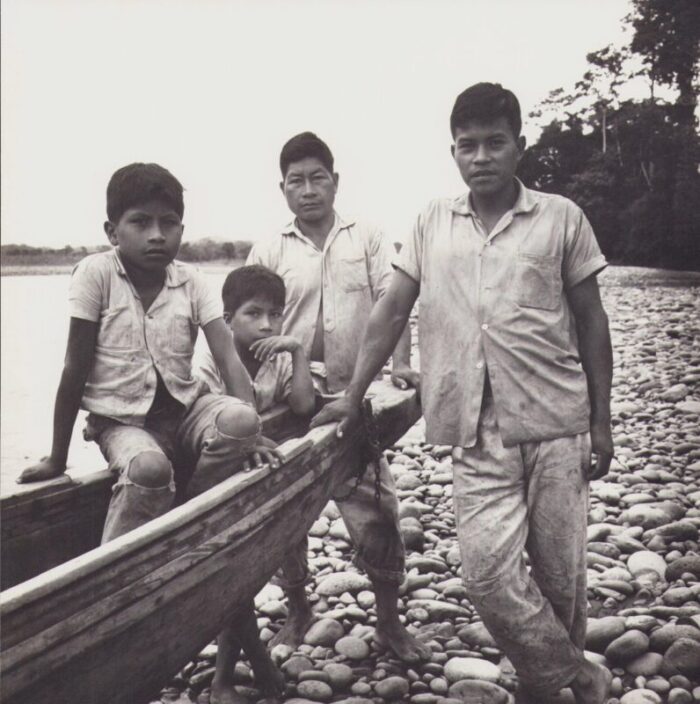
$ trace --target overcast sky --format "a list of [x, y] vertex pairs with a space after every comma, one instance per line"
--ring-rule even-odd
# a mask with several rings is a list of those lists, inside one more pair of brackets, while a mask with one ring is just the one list
[[[105, 186], [113, 170], [133, 161], [157, 161], [172, 171], [184, 183], [186, 236], [253, 240], [270, 236], [290, 218], [279, 188], [278, 155], [284, 141], [302, 130], [312, 130], [329, 143], [341, 178], [337, 209], [381, 224], [394, 240], [402, 240], [418, 212], [430, 198], [459, 193], [462, 186], [450, 156], [449, 112], [458, 92], [481, 80], [499, 81], [518, 95], [525, 115], [555, 87], [571, 87], [586, 68], [585, 53], [621, 40], [621, 18], [630, 10], [627, 0], [244, 0], [2, 0], [2, 241], [59, 247], [107, 242], [102, 231]], [[525, 128], [530, 139], [538, 132]]]

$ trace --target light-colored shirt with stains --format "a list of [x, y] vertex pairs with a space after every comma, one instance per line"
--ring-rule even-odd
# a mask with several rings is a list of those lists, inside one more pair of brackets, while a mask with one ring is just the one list
[[565, 291], [607, 266], [590, 225], [579, 207], [564, 197], [532, 191], [519, 184], [517, 201], [488, 235], [472, 207], [467, 193], [455, 199], [434, 200], [418, 217], [411, 236], [396, 259], [396, 266], [420, 284], [418, 333], [421, 368], [421, 395], [428, 442], [467, 447], [475, 446], [486, 373], [491, 384], [502, 440], [507, 447], [526, 441], [538, 441], [586, 432], [589, 428], [589, 404], [586, 378], [580, 362], [574, 322]]
[[345, 220], [336, 215], [334, 225], [321, 250], [292, 223], [269, 241], [254, 245], [246, 264], [259, 264], [267, 267], [282, 277], [286, 287], [283, 333], [294, 337], [300, 341], [309, 359], [322, 306], [324, 360], [327, 372], [328, 389], [331, 394], [343, 390], [349, 383], [372, 306], [387, 288], [393, 272], [391, 262], [396, 251], [380, 230], [355, 220]]
[[168, 265], [163, 287], [146, 313], [117, 253], [117, 249], [87, 256], [74, 268], [69, 289], [69, 308], [71, 317], [95, 322], [99, 325], [93, 362], [84, 391], [81, 406], [84, 410], [131, 425], [143, 426], [146, 415], [155, 397], [158, 373], [170, 395], [187, 408], [206, 390], [204, 383], [192, 376], [192, 360], [198, 329], [221, 316], [221, 305], [211, 293], [200, 273], [192, 266], [175, 261]]
[[[252, 381], [254, 391], [256, 410], [261, 414], [275, 405], [287, 402], [291, 392], [293, 369], [292, 355], [287, 352], [281, 352], [261, 364], [255, 377]], [[196, 355], [194, 363], [195, 375], [204, 381], [212, 393], [221, 394], [227, 394], [226, 389], [222, 376], [210, 351], [208, 349]]]

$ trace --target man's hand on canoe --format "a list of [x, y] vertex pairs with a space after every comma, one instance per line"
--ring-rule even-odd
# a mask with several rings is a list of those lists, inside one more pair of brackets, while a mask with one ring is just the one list
[[44, 457], [36, 464], [25, 469], [17, 479], [17, 483], [26, 483], [53, 479], [65, 473], [66, 469], [65, 463], [57, 463], [50, 457]]
[[284, 456], [277, 448], [277, 443], [268, 438], [261, 436], [260, 440], [254, 447], [244, 462], [244, 471], [249, 471], [253, 469], [262, 467], [264, 463], [268, 463], [271, 469], [277, 469], [284, 461]]
[[409, 388], [415, 388], [420, 391], [420, 373], [417, 371], [407, 366], [403, 365], [392, 369], [391, 376], [391, 381], [394, 386], [400, 389], [405, 390]]
[[338, 399], [326, 405], [311, 420], [310, 427], [313, 428], [326, 424], [334, 422], [338, 422], [336, 433], [337, 437], [341, 438], [347, 430], [359, 421], [361, 416], [361, 406], [352, 401], [349, 397], [345, 396]]

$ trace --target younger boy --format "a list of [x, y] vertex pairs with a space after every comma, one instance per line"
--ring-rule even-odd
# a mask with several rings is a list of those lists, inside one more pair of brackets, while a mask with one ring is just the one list
[[[195, 463], [194, 479], [229, 472], [232, 459], [263, 448], [260, 444], [260, 421], [250, 402], [254, 399], [251, 382], [237, 355], [218, 306], [201, 275], [193, 267], [174, 261], [183, 235], [183, 187], [171, 173], [157, 164], [134, 163], [115, 171], [107, 187], [107, 221], [103, 226], [113, 249], [86, 257], [73, 270], [69, 296], [71, 316], [65, 363], [55, 402], [52, 454], [21, 473], [19, 483], [49, 479], [65, 472], [71, 435], [79, 407], [89, 411], [84, 436], [97, 442], [111, 469], [118, 474], [104, 526], [102, 542], [109, 541], [170, 510], [175, 492], [173, 462], [176, 458]], [[198, 327], [202, 328], [213, 355], [221, 370], [228, 396], [209, 394], [204, 383], [192, 376], [191, 363]]]
[[[222, 291], [224, 318], [231, 331], [236, 351], [253, 381], [255, 400], [258, 412], [263, 412], [276, 404], [288, 403], [292, 411], [300, 415], [308, 415], [314, 410], [314, 389], [307, 359], [300, 343], [292, 337], [281, 335], [285, 297], [285, 287], [282, 279], [264, 266], [253, 265], [233, 270], [226, 278]], [[266, 650], [261, 644], [257, 634], [254, 611], [252, 602], [242, 618], [238, 616], [219, 636], [216, 672], [212, 685], [212, 703], [226, 704], [237, 700], [233, 685], [235, 666], [242, 646], [256, 670], [256, 678], [270, 689], [273, 684], [281, 687], [281, 675], [271, 668]], [[213, 392], [223, 393], [224, 384], [215, 359], [210, 353], [203, 360], [198, 372]], [[261, 662], [267, 667], [267, 680], [260, 673]], [[274, 468], [279, 463], [274, 456], [270, 462]], [[259, 663], [256, 669], [253, 659]], [[241, 629], [242, 622], [248, 625]]]

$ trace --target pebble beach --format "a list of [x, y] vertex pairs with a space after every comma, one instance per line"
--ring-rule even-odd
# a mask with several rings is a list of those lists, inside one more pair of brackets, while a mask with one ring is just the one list
[[[609, 704], [684, 704], [700, 700], [700, 274], [615, 267], [601, 275], [601, 291], [610, 322], [615, 358], [612, 406], [616, 458], [607, 477], [591, 483], [588, 528], [588, 580], [589, 620], [585, 656], [610, 668], [614, 677]], [[311, 529], [309, 562], [313, 577], [308, 589], [316, 619], [298, 650], [278, 645], [271, 653], [286, 677], [286, 703], [341, 702], [348, 704], [380, 704], [397, 700], [417, 704], [508, 704], [518, 683], [514, 671], [474, 611], [463, 588], [452, 504], [451, 447], [426, 444], [421, 421], [387, 452], [399, 497], [402, 529], [407, 552], [407, 575], [401, 589], [400, 611], [409, 629], [432, 648], [431, 660], [419, 665], [405, 665], [374, 644], [375, 602], [369, 580], [353, 566], [350, 539], [334, 504], [330, 503]], [[212, 642], [163, 689], [155, 703], [208, 704], [217, 646]], [[282, 589], [270, 583], [255, 599], [262, 640], [269, 641], [285, 620], [286, 612]], [[246, 662], [237, 665], [238, 692], [253, 702], [261, 699]], [[557, 701], [574, 702], [566, 689]]]

